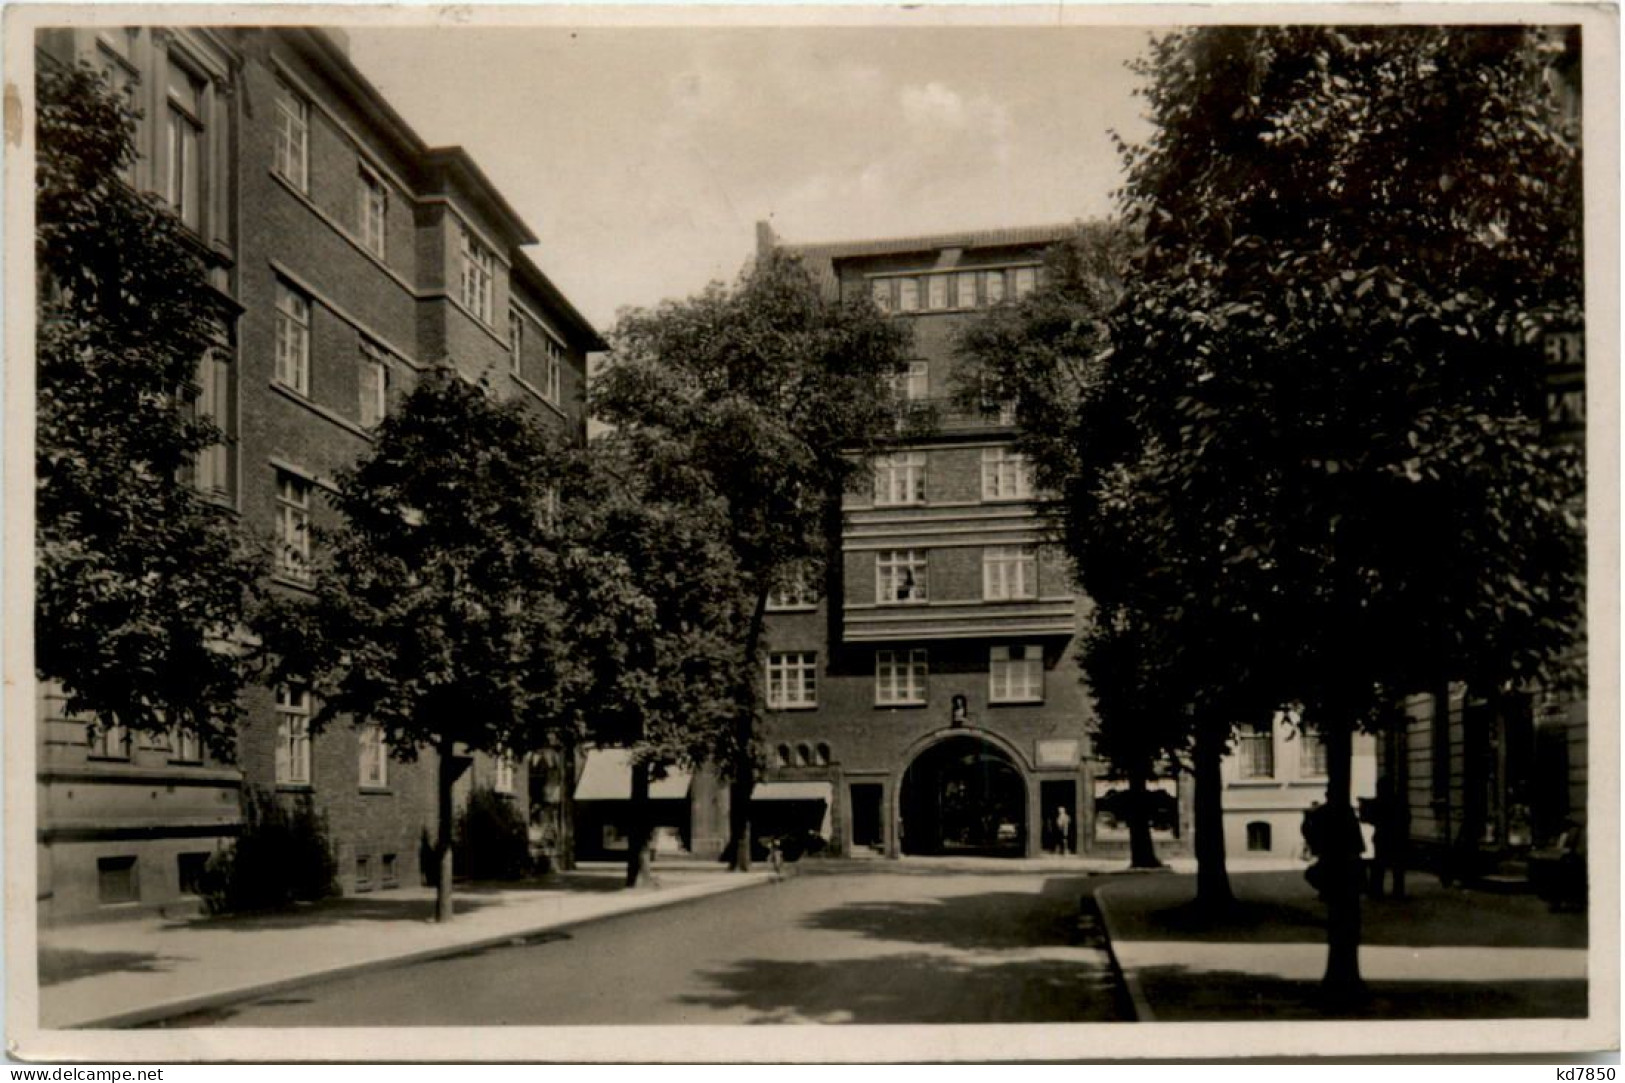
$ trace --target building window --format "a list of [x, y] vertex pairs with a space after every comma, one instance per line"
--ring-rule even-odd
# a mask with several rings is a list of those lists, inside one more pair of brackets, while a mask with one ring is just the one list
[[231, 447], [229, 441], [234, 397], [232, 391], [230, 349], [224, 345], [209, 349], [199, 367], [198, 392], [191, 405], [196, 417], [210, 422], [218, 429], [222, 439], [198, 451], [194, 469], [196, 486], [200, 491], [213, 496], [229, 496], [233, 488]]
[[276, 100], [276, 130], [275, 167], [277, 172], [302, 192], [308, 190], [308, 133], [309, 103], [284, 83], [278, 81]]
[[379, 176], [364, 164], [359, 167], [359, 211], [361, 242], [366, 249], [381, 258], [386, 255], [386, 232], [388, 201], [388, 189]]
[[302, 294], [279, 280], [276, 287], [275, 376], [279, 383], [308, 398], [310, 392], [310, 301]]
[[1005, 276], [1003, 270], [987, 271], [984, 280], [984, 290], [987, 304], [991, 306], [1003, 301], [1005, 294]]
[[355, 889], [358, 893], [370, 891], [372, 887], [372, 872], [370, 855], [357, 855], [356, 862]]
[[199, 895], [210, 853], [204, 852], [177, 853], [177, 880], [180, 893], [184, 895]]
[[1242, 779], [1273, 779], [1275, 775], [1274, 752], [1274, 728], [1272, 722], [1263, 722], [1244, 728], [1238, 738], [1239, 764], [1239, 774]]
[[395, 854], [383, 854], [381, 860], [381, 879], [383, 887], [393, 887], [399, 884], [397, 859]]
[[877, 603], [912, 602], [925, 602], [928, 598], [928, 571], [926, 553], [915, 550], [894, 550], [877, 553]]
[[1026, 457], [1003, 447], [984, 449], [982, 453], [982, 496], [984, 500], [1003, 500], [1026, 499], [1031, 496], [1030, 469]]
[[1301, 728], [1298, 735], [1299, 747], [1299, 772], [1302, 777], [1317, 778], [1326, 777], [1328, 768], [1326, 743], [1323, 734], [1309, 728]]
[[510, 365], [511, 371], [517, 375], [522, 375], [523, 337], [523, 320], [517, 312], [511, 310], [508, 317], [509, 329]]
[[311, 738], [309, 728], [311, 712], [309, 691], [302, 687], [282, 685], [276, 689], [275, 698], [278, 727], [275, 781], [281, 785], [309, 785], [311, 781]]
[[919, 282], [916, 277], [905, 277], [897, 280], [898, 290], [898, 311], [917, 311], [920, 307]]
[[277, 471], [277, 572], [298, 581], [308, 581], [311, 570], [311, 516], [310, 509], [311, 487], [310, 483], [290, 473]]
[[129, 760], [131, 756], [131, 734], [126, 727], [119, 725], [102, 725], [93, 723], [86, 727], [90, 758], [104, 760]]
[[489, 324], [492, 320], [494, 304], [495, 255], [466, 227], [460, 227], [461, 265], [461, 302], [480, 321]]
[[1270, 823], [1259, 821], [1253, 821], [1246, 824], [1246, 847], [1249, 852], [1268, 852], [1272, 850], [1272, 831]]
[[[136, 88], [141, 76], [128, 56], [129, 40], [118, 32], [98, 34], [96, 63], [112, 95], [120, 100], [124, 107], [133, 113], [140, 114], [136, 102]], [[119, 174], [128, 185], [135, 186], [136, 160], [133, 155]], [[136, 147], [145, 146], [144, 127], [141, 116], [137, 115], [132, 118]]]
[[769, 654], [767, 662], [767, 706], [772, 709], [800, 709], [816, 707], [816, 654], [812, 652], [781, 652]]
[[889, 379], [893, 401], [898, 404], [920, 402], [928, 397], [929, 384], [928, 380], [929, 370], [928, 362], [923, 360], [912, 360], [891, 375]]
[[564, 349], [550, 337], [543, 335], [543, 368], [541, 389], [546, 400], [555, 405], [559, 405], [561, 401], [562, 370], [564, 363]]
[[830, 765], [832, 761], [831, 750], [829, 745], [825, 743], [819, 743], [816, 747], [815, 751], [817, 765], [826, 766]]
[[98, 886], [98, 900], [103, 906], [140, 901], [137, 857], [130, 855], [97, 858]]
[[949, 306], [949, 288], [950, 276], [946, 274], [933, 274], [927, 277], [927, 300], [928, 308], [932, 310], [946, 310]]
[[381, 352], [369, 343], [363, 343], [358, 382], [359, 400], [358, 418], [363, 428], [373, 429], [384, 420], [388, 413], [389, 370]]
[[383, 788], [388, 786], [388, 750], [385, 731], [381, 724], [366, 724], [359, 732], [359, 784], [365, 788]]
[[892, 280], [883, 278], [878, 278], [871, 281], [871, 296], [876, 306], [883, 312], [889, 312], [893, 310]]
[[515, 793], [516, 771], [516, 760], [512, 754], [504, 752], [496, 756], [495, 763], [493, 787], [497, 793], [511, 795]]
[[954, 307], [961, 309], [971, 309], [977, 307], [977, 293], [976, 288], [977, 274], [973, 272], [962, 272], [954, 275]]
[[1037, 596], [1037, 566], [1035, 550], [1029, 546], [999, 546], [983, 548], [983, 562], [984, 600], [1032, 599]]
[[878, 457], [875, 464], [873, 503], [877, 506], [895, 506], [926, 503], [926, 461], [924, 453], [910, 452]]
[[923, 648], [893, 651], [878, 651], [876, 655], [876, 674], [875, 703], [879, 705], [922, 704], [926, 702], [927, 652]]
[[775, 754], [776, 766], [781, 767], [790, 767], [794, 761], [790, 747], [786, 744], [779, 744], [776, 749]]
[[1043, 701], [1043, 650], [1039, 645], [1012, 645], [990, 647], [990, 670], [989, 699], [993, 703], [1034, 702]]
[[810, 748], [807, 744], [803, 743], [796, 746], [796, 765], [804, 767], [813, 765], [813, 755]]
[[1013, 295], [1018, 300], [1028, 295], [1036, 288], [1038, 280], [1037, 268], [1030, 266], [1016, 268], [1014, 272]]
[[804, 565], [797, 565], [786, 572], [783, 581], [772, 589], [767, 599], [767, 610], [772, 611], [807, 609], [816, 606], [820, 594], [809, 568]]
[[169, 732], [170, 763], [194, 764], [202, 762], [203, 756], [200, 738], [196, 731], [188, 727], [176, 726]]
[[203, 135], [202, 106], [205, 83], [171, 57], [168, 65], [167, 112], [165, 158], [165, 198], [186, 225], [195, 230], [200, 228], [203, 180]]

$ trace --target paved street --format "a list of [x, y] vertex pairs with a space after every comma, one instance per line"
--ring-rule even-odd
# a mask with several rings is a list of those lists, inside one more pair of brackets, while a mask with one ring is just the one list
[[1088, 924], [1079, 925], [1079, 903], [1087, 877], [1078, 873], [965, 871], [904, 864], [865, 870], [816, 868], [779, 883], [541, 935], [525, 942], [280, 992], [265, 999], [170, 1020], [169, 1026], [285, 1026], [565, 1024], [926, 1023], [1109, 1021], [1128, 1019], [1102, 946]]

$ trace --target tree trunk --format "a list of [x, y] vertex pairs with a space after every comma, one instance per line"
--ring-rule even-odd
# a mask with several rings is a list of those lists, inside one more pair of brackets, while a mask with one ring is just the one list
[[736, 726], [736, 748], [733, 780], [730, 797], [730, 839], [728, 849], [731, 870], [748, 872], [752, 868], [750, 803], [755, 784], [754, 723], [759, 669], [756, 663], [764, 628], [768, 590], [764, 585], [758, 589], [748, 630], [746, 646], [747, 672], [751, 673], [751, 683], [746, 690]]
[[1328, 956], [1321, 991], [1333, 1006], [1359, 999], [1364, 990], [1359, 964], [1359, 949], [1361, 937], [1362, 852], [1363, 846], [1359, 822], [1352, 804], [1352, 722], [1345, 719], [1327, 719], [1320, 724], [1327, 750], [1328, 784], [1320, 858], [1325, 871], [1325, 892], [1328, 904], [1327, 934]]
[[653, 888], [655, 884], [651, 865], [650, 788], [650, 766], [646, 763], [640, 762], [633, 765], [631, 773], [631, 787], [629, 807], [628, 855], [625, 886], [629, 888]]
[[1197, 719], [1193, 759], [1195, 791], [1195, 850], [1197, 862], [1197, 904], [1211, 915], [1226, 908], [1235, 900], [1227, 875], [1223, 827], [1222, 781], [1221, 765], [1227, 746], [1227, 726], [1210, 719]]
[[1162, 864], [1156, 855], [1151, 831], [1147, 781], [1148, 771], [1138, 766], [1128, 772], [1128, 821], [1130, 840], [1130, 867], [1139, 869], [1150, 868], [1161, 868]]
[[448, 737], [440, 741], [438, 772], [437, 842], [436, 847], [439, 872], [437, 877], [434, 921], [438, 923], [450, 922], [454, 915], [453, 877], [454, 784], [458, 776], [455, 757], [455, 742]]

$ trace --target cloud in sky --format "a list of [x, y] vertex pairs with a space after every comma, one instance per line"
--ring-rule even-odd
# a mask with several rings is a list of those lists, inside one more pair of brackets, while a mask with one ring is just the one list
[[752, 252], [754, 221], [768, 218], [789, 241], [810, 241], [1071, 220], [1110, 212], [1110, 192], [1121, 181], [1107, 130], [1141, 131], [1125, 62], [1142, 48], [1147, 31], [1128, 28], [535, 28], [358, 29], [350, 31], [354, 60], [428, 141], [465, 145], [542, 238], [532, 255], [592, 321], [606, 327], [619, 307], [687, 295], [714, 278], [731, 279]]

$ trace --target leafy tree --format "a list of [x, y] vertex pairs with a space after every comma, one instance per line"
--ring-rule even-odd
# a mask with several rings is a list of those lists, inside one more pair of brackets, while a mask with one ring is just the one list
[[798, 567], [820, 567], [827, 558], [829, 504], [864, 471], [866, 459], [897, 426], [889, 381], [906, 359], [907, 331], [882, 316], [869, 299], [827, 300], [800, 259], [777, 249], [763, 255], [732, 290], [715, 284], [697, 297], [623, 315], [612, 338], [614, 350], [593, 392], [593, 411], [623, 434], [639, 460], [656, 468], [657, 476], [709, 493], [727, 510], [722, 539], [734, 558], [734, 595], [748, 616], [736, 647], [742, 661], [735, 699], [729, 851], [733, 868], [750, 868], [750, 798], [755, 782], [755, 732], [761, 709], [760, 654], [767, 594]]
[[[570, 647], [564, 590], [587, 591], [602, 580], [594, 556], [565, 547], [546, 508], [566, 455], [519, 403], [497, 403], [483, 390], [442, 368], [428, 373], [379, 428], [371, 453], [340, 476], [332, 502], [343, 518], [323, 538], [311, 598], [284, 597], [269, 606], [260, 621], [272, 679], [307, 684], [319, 705], [310, 722], [313, 732], [341, 715], [382, 726], [392, 756], [409, 762], [425, 747], [438, 757], [437, 921], [452, 919], [453, 785], [474, 752], [520, 757], [555, 740], [591, 679]], [[595, 618], [614, 622], [613, 611]]]
[[[567, 500], [570, 542], [615, 568], [612, 575], [597, 577], [626, 596], [606, 606], [601, 588], [577, 591], [566, 605], [573, 646], [593, 678], [580, 688], [582, 732], [595, 744], [630, 748], [633, 767], [627, 886], [652, 885], [649, 786], [672, 768], [695, 770], [734, 758], [736, 691], [750, 680], [737, 645], [750, 615], [742, 607], [733, 555], [726, 543], [727, 519], [718, 499], [702, 489], [686, 488], [659, 474], [658, 465], [639, 460], [618, 433], [597, 438], [582, 458]], [[603, 621], [604, 613], [621, 613], [620, 621]], [[579, 578], [571, 586], [580, 587], [593, 581]]]
[[38, 291], [36, 505], [36, 672], [63, 685], [68, 711], [89, 715], [99, 725], [158, 735], [178, 726], [193, 731], [216, 758], [234, 761], [239, 690], [249, 674], [243, 652], [233, 647], [264, 562], [247, 548], [229, 513], [207, 500], [185, 477], [200, 452], [223, 439], [219, 429], [189, 405], [201, 363], [221, 344], [225, 308], [208, 283], [199, 243], [155, 197], [137, 194], [120, 177], [133, 157], [133, 115], [91, 70], [42, 62], [37, 82], [36, 267]]
[[1546, 326], [1578, 327], [1582, 319], [1578, 134], [1563, 108], [1563, 37], [1525, 27], [1209, 28], [1159, 37], [1141, 66], [1153, 132], [1146, 144], [1129, 148], [1125, 208], [1145, 239], [1113, 323], [1108, 384], [1132, 438], [1107, 475], [1138, 543], [1155, 542], [1135, 590], [1181, 618], [1182, 651], [1206, 658], [1209, 702], [1232, 719], [1295, 700], [1328, 743], [1328, 993], [1340, 998], [1358, 992], [1359, 893], [1350, 779], [1351, 741], [1395, 696], [1460, 679], [1493, 693], [1560, 677], [1572, 657], [1583, 568], [1579, 454], [1542, 438], [1539, 333]]

